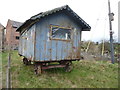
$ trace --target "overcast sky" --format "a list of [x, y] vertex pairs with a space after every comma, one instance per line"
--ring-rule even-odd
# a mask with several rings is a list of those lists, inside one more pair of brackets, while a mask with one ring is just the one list
[[[30, 18], [30, 17], [39, 13], [42, 12], [53, 9], [57, 7], [59, 7], [67, 4], [68, 5], [69, 5], [71, 9], [75, 12], [91, 26], [91, 31], [83, 32], [82, 36], [82, 40], [91, 40], [98, 41], [105, 38], [105, 39], [109, 39], [109, 31], [108, 14], [108, 0], [1, 0], [0, 3], [0, 23], [6, 26], [8, 18], [9, 19], [21, 22], [23, 22]], [[117, 39], [118, 37], [118, 1], [120, 1], [120, 0], [110, 0], [111, 2], [111, 11], [116, 15], [114, 16], [115, 20], [114, 19], [113, 24], [114, 38]]]

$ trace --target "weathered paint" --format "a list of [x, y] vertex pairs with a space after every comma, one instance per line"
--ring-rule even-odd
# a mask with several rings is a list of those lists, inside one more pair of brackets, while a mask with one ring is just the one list
[[32, 59], [33, 61], [34, 57], [34, 49], [35, 35], [35, 25], [31, 26], [33, 27], [30, 27], [28, 31], [23, 33], [20, 38], [19, 45], [19, 54], [23, 55], [24, 56], [29, 59]]
[[[57, 13], [53, 15], [51, 15], [48, 17], [44, 18], [38, 22], [37, 21], [36, 28], [36, 50], [35, 54], [36, 52], [35, 60], [42, 61], [46, 60], [48, 61], [61, 60], [65, 60], [80, 59], [80, 51], [78, 51], [78, 49], [80, 50], [80, 42], [81, 34], [81, 30], [80, 26], [77, 26], [77, 25], [69, 16], [64, 13]], [[58, 40], [50, 39], [51, 25], [58, 25], [58, 26], [67, 28], [71, 28], [72, 35], [72, 39], [69, 41]]]
[[[71, 60], [80, 59], [80, 50], [81, 32], [81, 26], [77, 26], [79, 25], [69, 16], [64, 12], [59, 12], [54, 14], [44, 17], [46, 18], [43, 18], [39, 21], [33, 25], [21, 35], [20, 39], [19, 48], [19, 53], [29, 59], [32, 60], [39, 62], [48, 61], [54, 61], [67, 60]], [[61, 27], [70, 28], [71, 30], [71, 40], [55, 40], [50, 38], [51, 26], [52, 25], [57, 25]]]

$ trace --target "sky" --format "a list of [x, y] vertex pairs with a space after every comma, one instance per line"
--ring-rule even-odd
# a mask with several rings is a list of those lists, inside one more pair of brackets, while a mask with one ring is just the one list
[[[30, 18], [32, 16], [37, 14], [41, 12], [45, 12], [45, 11], [49, 10], [65, 5], [69, 5], [70, 8], [75, 12], [84, 20], [91, 26], [91, 31], [86, 31], [82, 32], [82, 40], [87, 41], [87, 40], [98, 41], [105, 40], [109, 40], [109, 29], [108, 12], [108, 0], [1, 0], [0, 3], [0, 23], [6, 26], [8, 19], [10, 19], [16, 21], [23, 22]], [[113, 37], [114, 39], [118, 39], [118, 3], [120, 0], [110, 0], [111, 2], [111, 11], [115, 14], [114, 19], [114, 20], [112, 23], [113, 27], [112, 28], [114, 32]]]

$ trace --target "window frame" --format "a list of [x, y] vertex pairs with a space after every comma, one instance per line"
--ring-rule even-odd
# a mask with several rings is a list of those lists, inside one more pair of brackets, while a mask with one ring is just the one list
[[20, 39], [20, 36], [15, 36], [15, 39], [18, 40]]
[[[70, 42], [72, 39], [72, 28], [64, 27], [62, 27], [58, 25], [50, 25], [50, 37], [49, 35], [50, 40], [57, 40], [62, 41], [66, 41]], [[52, 36], [52, 27], [58, 27], [64, 29], [68, 30], [66, 29], [70, 30], [70, 34], [71, 32], [70, 36], [71, 38], [70, 39], [66, 39], [54, 38]]]

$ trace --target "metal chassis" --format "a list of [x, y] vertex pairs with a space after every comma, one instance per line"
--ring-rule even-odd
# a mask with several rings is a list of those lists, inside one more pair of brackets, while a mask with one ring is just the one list
[[[38, 75], [42, 73], [43, 71], [43, 70], [47, 69], [56, 68], [64, 68], [66, 72], [70, 72], [72, 69], [72, 61], [79, 61], [80, 59], [64, 60], [56, 61], [32, 61], [31, 60], [24, 57], [23, 59], [23, 63], [26, 65], [30, 65], [31, 63], [32, 62], [34, 63], [34, 68], [35, 74], [39, 74]], [[58, 62], [60, 64], [50, 64], [54, 62]]]

